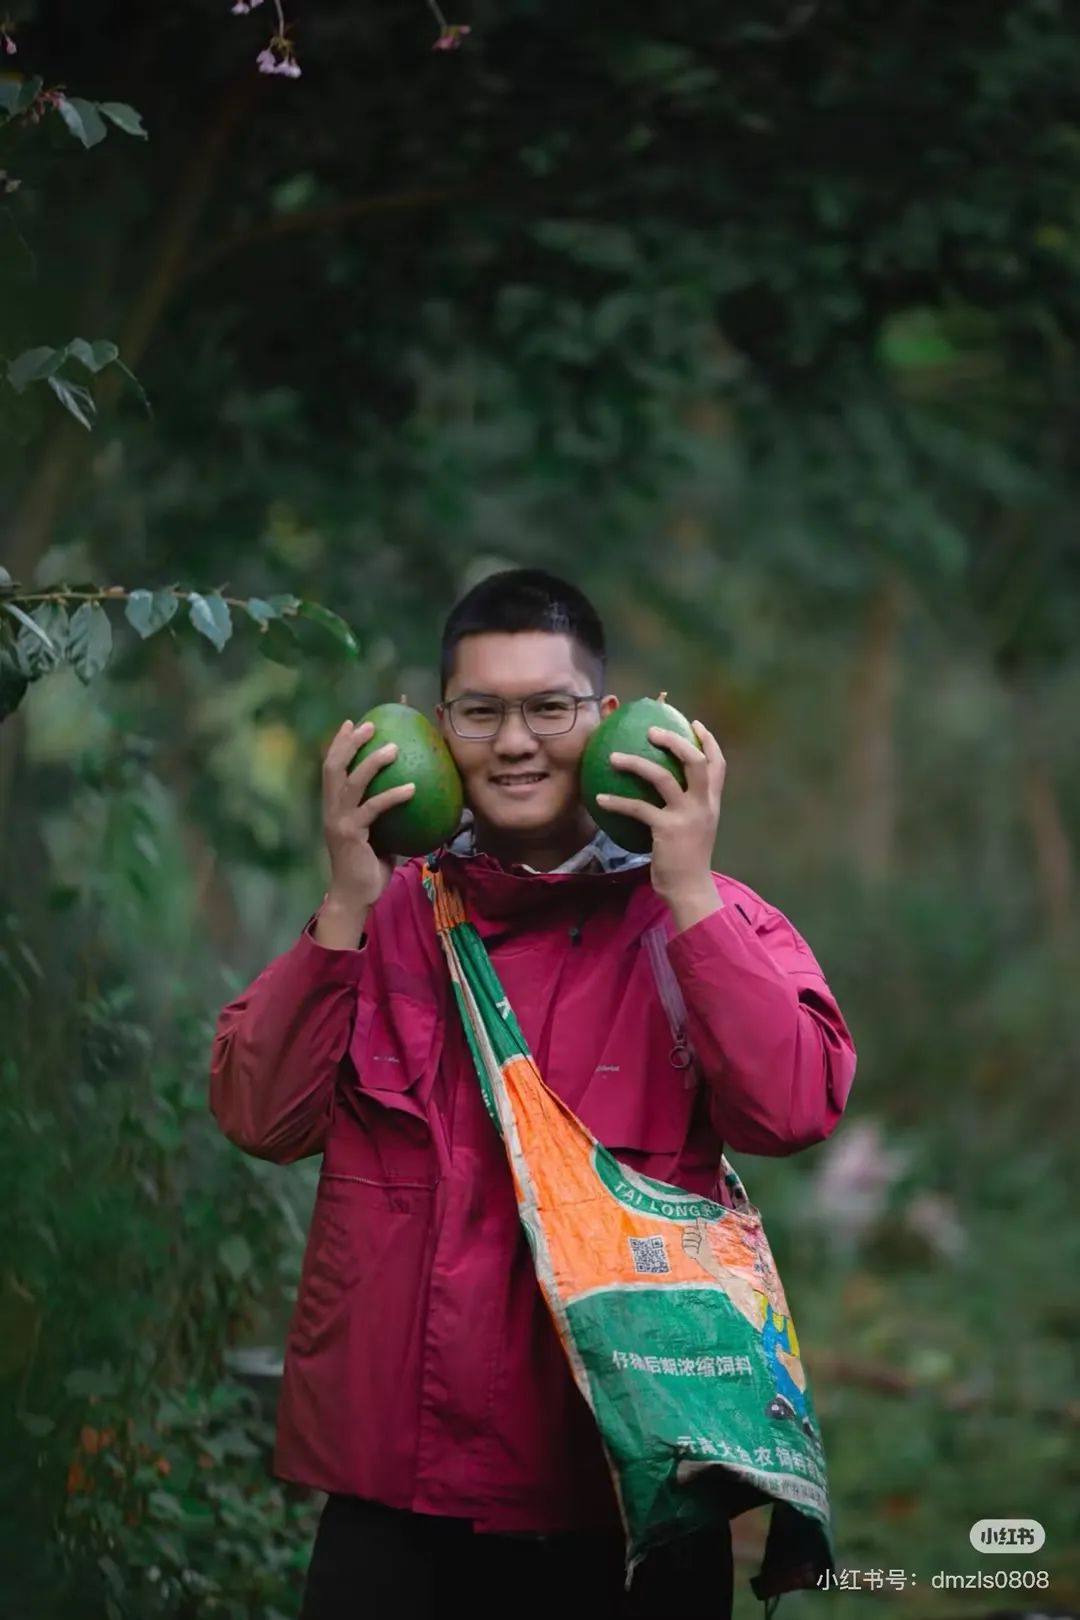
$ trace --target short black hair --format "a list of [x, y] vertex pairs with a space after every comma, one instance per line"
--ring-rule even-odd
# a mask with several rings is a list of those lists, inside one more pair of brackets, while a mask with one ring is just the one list
[[585, 655], [587, 668], [597, 691], [602, 692], [606, 673], [606, 643], [602, 620], [589, 599], [575, 585], [538, 568], [516, 568], [494, 572], [469, 590], [452, 609], [444, 625], [441, 647], [441, 691], [445, 693], [458, 643], [468, 635], [496, 632], [544, 631], [571, 636]]

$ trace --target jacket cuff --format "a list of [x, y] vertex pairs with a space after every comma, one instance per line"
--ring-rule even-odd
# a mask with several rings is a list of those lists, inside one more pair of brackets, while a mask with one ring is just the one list
[[313, 932], [320, 914], [321, 907], [309, 919], [288, 955], [296, 956], [298, 966], [307, 966], [321, 981], [337, 984], [349, 984], [358, 982], [364, 972], [367, 943], [367, 934], [362, 935], [356, 947], [330, 947], [315, 940]]
[[[732, 961], [745, 960], [747, 948], [761, 947], [756, 934], [737, 907], [725, 902], [723, 906], [667, 940], [666, 947], [669, 962], [678, 973], [691, 973], [699, 963], [715, 959], [718, 953], [727, 955]], [[769, 959], [767, 950], [757, 949], [753, 953]]]

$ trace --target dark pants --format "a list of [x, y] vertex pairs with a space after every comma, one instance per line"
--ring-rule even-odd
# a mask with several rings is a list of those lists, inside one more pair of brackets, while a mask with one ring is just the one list
[[635, 1572], [631, 1592], [625, 1593], [624, 1546], [621, 1534], [561, 1533], [542, 1539], [473, 1532], [468, 1521], [416, 1514], [345, 1496], [331, 1496], [322, 1513], [307, 1578], [300, 1620], [450, 1620], [461, 1612], [476, 1620], [656, 1620], [682, 1616], [696, 1620], [731, 1620], [733, 1583], [730, 1529], [723, 1528], [685, 1537], [650, 1554]]

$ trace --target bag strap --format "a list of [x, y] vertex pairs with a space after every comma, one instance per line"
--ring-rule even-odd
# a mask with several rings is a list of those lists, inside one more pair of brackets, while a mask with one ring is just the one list
[[[667, 956], [666, 943], [669, 928], [662, 923], [642, 934], [642, 943], [647, 952], [659, 995], [669, 1021], [673, 1043], [669, 1057], [674, 1068], [686, 1070], [686, 1088], [699, 1085], [700, 1073], [686, 1033], [686, 1009], [680, 986]], [[439, 870], [438, 851], [426, 857], [422, 873], [423, 887], [433, 907], [435, 925], [448, 958], [452, 948], [448, 935], [451, 926], [466, 921], [465, 909], [460, 896], [448, 886]], [[472, 962], [499, 992], [498, 1010], [504, 1020], [511, 1019], [517, 1030], [517, 1021], [498, 979], [483, 941], [474, 930], [470, 930], [470, 952]], [[741, 1179], [723, 1154], [720, 1161], [720, 1171], [734, 1208], [750, 1213], [754, 1210]], [[470, 1046], [474, 1048], [474, 1039], [469, 1032], [469, 1018], [460, 996], [455, 995]], [[489, 1100], [485, 1088], [485, 1099], [497, 1128], [502, 1132], [501, 1123]]]
[[[669, 1057], [673, 1067], [687, 1069], [686, 1087], [690, 1088], [702, 1082], [700, 1068], [686, 1033], [686, 1006], [679, 983], [667, 955], [668, 924], [660, 923], [642, 934], [642, 944], [647, 953], [659, 996], [668, 1018], [673, 1044]], [[723, 1154], [720, 1163], [720, 1171], [735, 1208], [749, 1210], [753, 1208], [741, 1178]]]
[[667, 955], [666, 944], [668, 929], [662, 922], [642, 934], [642, 943], [648, 957], [659, 996], [668, 1018], [673, 1043], [668, 1059], [674, 1068], [687, 1071], [685, 1082], [686, 1089], [691, 1089], [699, 1083], [700, 1077], [693, 1052], [686, 1034], [686, 1009], [682, 991]]

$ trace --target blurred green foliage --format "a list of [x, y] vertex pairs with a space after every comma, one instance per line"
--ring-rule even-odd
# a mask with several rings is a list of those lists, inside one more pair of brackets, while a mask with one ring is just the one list
[[[647, 7], [473, 0], [460, 50], [431, 53], [431, 17], [417, 0], [296, 0], [299, 81], [256, 73], [263, 21], [202, 0], [181, 8], [18, 0], [11, 15], [19, 55], [0, 59], [0, 115], [22, 106], [26, 76], [113, 125], [149, 140], [84, 140], [57, 108], [0, 121], [0, 355], [18, 387], [0, 380], [0, 596], [69, 648], [60, 660], [5, 609], [1, 687], [0, 819], [0, 1502], [7, 1611], [16, 1619], [293, 1615], [318, 1502], [271, 1479], [268, 1398], [238, 1352], [281, 1344], [316, 1166], [279, 1170], [243, 1158], [220, 1139], [205, 1112], [206, 1052], [215, 1009], [297, 933], [320, 896], [318, 756], [339, 722], [383, 698], [433, 701], [438, 624], [458, 591], [498, 562], [541, 561], [592, 591], [610, 626], [614, 687], [626, 697], [661, 688], [717, 731], [730, 763], [716, 864], [787, 910], [816, 951], [856, 1033], [861, 1071], [837, 1137], [794, 1160], [742, 1163], [790, 1291], [824, 1426], [842, 1564], [918, 1575], [887, 1593], [799, 1594], [780, 1610], [857, 1619], [886, 1602], [922, 1620], [1015, 1609], [1024, 1593], [931, 1592], [930, 1573], [986, 1567], [966, 1542], [975, 1518], [1013, 1514], [1044, 1522], [1050, 1604], [1080, 1606], [1076, 1534], [1080, 1238], [1075, 1213], [1080, 672], [1077, 418], [1080, 297], [1080, 27], [1062, 0], [893, 8], [835, 0]], [[60, 618], [60, 590], [119, 590], [104, 661], [105, 599]], [[736, 1523], [742, 1620], [762, 1524]], [[225, 637], [224, 599], [246, 605], [247, 636]]]

